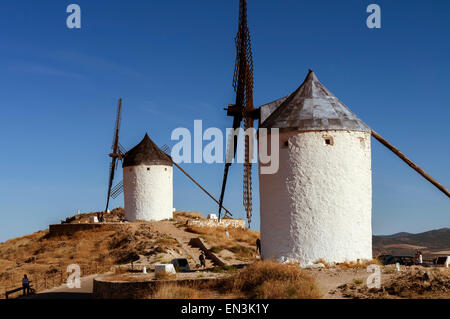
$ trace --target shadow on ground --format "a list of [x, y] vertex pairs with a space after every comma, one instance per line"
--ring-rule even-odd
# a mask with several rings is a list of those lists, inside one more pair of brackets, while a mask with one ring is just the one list
[[79, 293], [59, 292], [51, 292], [47, 293], [42, 293], [26, 297], [20, 297], [20, 299], [55, 299], [53, 300], [62, 299], [92, 299], [92, 293]]

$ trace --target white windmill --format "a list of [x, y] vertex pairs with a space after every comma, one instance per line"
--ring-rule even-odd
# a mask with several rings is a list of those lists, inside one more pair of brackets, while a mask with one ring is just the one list
[[169, 156], [159, 149], [146, 133], [142, 141], [124, 155], [123, 162], [123, 181], [125, 212], [125, 219], [128, 221], [142, 220], [147, 221], [157, 221], [173, 218], [173, 172], [172, 161]]
[[372, 199], [371, 174], [371, 129], [354, 114], [320, 83], [314, 73], [310, 71], [302, 85], [289, 96], [265, 105], [261, 106], [261, 128], [279, 128], [279, 170], [274, 174], [260, 174], [260, 190], [262, 254], [264, 258], [299, 261], [306, 265], [321, 259], [330, 262], [353, 261], [372, 258], [372, 241], [371, 218]]

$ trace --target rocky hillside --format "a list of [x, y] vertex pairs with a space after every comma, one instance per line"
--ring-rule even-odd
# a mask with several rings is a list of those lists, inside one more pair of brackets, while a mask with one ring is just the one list
[[374, 255], [382, 254], [413, 255], [417, 249], [420, 249], [424, 255], [428, 256], [441, 255], [450, 255], [450, 228], [443, 228], [441, 229], [428, 231], [422, 233], [414, 234], [403, 232], [391, 235], [381, 236], [373, 236], [373, 247]]
[[[155, 263], [169, 263], [174, 258], [183, 257], [187, 258], [192, 269], [198, 267], [199, 261], [200, 249], [190, 245], [191, 238], [201, 238], [207, 248], [214, 252], [219, 258], [227, 264], [239, 264], [251, 262], [257, 258], [254, 246], [255, 241], [259, 233], [244, 229], [228, 229], [228, 237], [224, 229], [218, 229], [207, 231], [200, 228], [187, 228], [186, 221], [193, 218], [205, 218], [198, 213], [176, 212], [173, 219], [159, 222], [149, 222], [119, 223], [123, 214], [123, 209], [116, 209], [106, 217], [107, 222], [113, 222], [121, 225], [117, 230], [104, 230], [100, 229], [79, 231], [71, 234], [59, 235], [51, 235], [48, 230], [39, 231], [30, 235], [12, 239], [0, 244], [0, 293], [9, 288], [20, 286], [20, 280], [25, 272], [34, 281], [49, 278], [54, 274], [57, 278], [46, 280], [46, 285], [59, 284], [59, 279], [67, 275], [66, 269], [69, 264], [78, 264], [82, 269], [82, 275], [88, 274], [84, 269], [101, 272], [110, 271], [122, 271], [131, 267], [135, 270], [145, 266], [150, 270]], [[63, 223], [87, 223], [90, 217], [96, 213], [78, 215], [68, 218]], [[208, 258], [206, 266], [211, 267], [216, 265]]]

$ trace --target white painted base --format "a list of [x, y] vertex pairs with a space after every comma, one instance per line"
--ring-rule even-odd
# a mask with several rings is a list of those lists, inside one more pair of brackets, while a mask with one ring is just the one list
[[130, 221], [142, 220], [145, 221], [158, 221], [173, 218], [173, 167], [164, 165], [153, 165], [149, 166], [143, 165], [138, 166], [124, 167], [123, 174], [125, 213], [125, 220]]
[[[271, 175], [260, 175], [261, 239], [263, 258], [299, 262], [304, 266], [312, 265], [320, 259], [329, 262], [340, 262], [372, 259], [371, 203], [372, 199], [371, 178], [371, 150], [369, 133], [348, 131], [325, 131], [327, 132], [280, 133], [280, 167], [278, 173]], [[333, 145], [327, 145], [324, 140], [331, 137]], [[289, 146], [284, 146], [287, 140]]]

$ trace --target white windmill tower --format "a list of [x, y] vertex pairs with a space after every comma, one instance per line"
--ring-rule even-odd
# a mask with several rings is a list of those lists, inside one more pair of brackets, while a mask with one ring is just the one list
[[[371, 173], [371, 136], [377, 140], [450, 198], [450, 191], [419, 167], [385, 139], [366, 125], [318, 81], [314, 73], [310, 71], [303, 84], [290, 95], [257, 108], [253, 104], [253, 67], [250, 35], [247, 23], [247, 0], [239, 0], [239, 27], [235, 42], [237, 50], [234, 80], [233, 84], [236, 91], [236, 102], [227, 107], [227, 116], [233, 116], [233, 130], [239, 128], [242, 121], [244, 129], [254, 128], [254, 121], [259, 120], [259, 128], [277, 128], [281, 133], [277, 138], [277, 145], [270, 145], [271, 137], [267, 138], [269, 154], [281, 145], [279, 171], [274, 174], [262, 174], [261, 167], [266, 165], [260, 162], [260, 180], [261, 243], [262, 257], [284, 261], [300, 261], [304, 266], [320, 259], [331, 262], [354, 261], [372, 258], [372, 235], [371, 224], [372, 196]], [[247, 214], [249, 225], [252, 217], [251, 138], [245, 137], [245, 147], [243, 189], [244, 206]], [[219, 203], [219, 219], [221, 212], [231, 162], [226, 162]], [[230, 152], [233, 159], [236, 153], [238, 134], [233, 134]], [[259, 143], [265, 137], [259, 131]]]
[[123, 158], [123, 183], [125, 214], [125, 220], [130, 221], [142, 220], [145, 221], [157, 221], [173, 218], [173, 172], [172, 161], [146, 134], [142, 141], [137, 145], [126, 153]]
[[283, 261], [299, 261], [304, 265], [313, 263], [320, 259], [330, 262], [339, 262], [372, 259], [372, 238], [371, 219], [372, 197], [371, 172], [371, 129], [364, 123], [319, 82], [315, 74], [311, 70], [302, 85], [289, 96], [260, 107], [260, 128], [278, 128], [280, 132], [279, 137], [280, 155], [279, 170], [274, 174], [260, 174], [261, 239], [263, 257], [277, 259]]
[[[107, 192], [107, 203], [104, 213], [108, 213], [110, 198], [115, 199], [124, 192], [125, 216], [126, 221], [158, 221], [172, 218], [174, 209], [173, 205], [173, 164], [197, 186], [207, 195], [219, 205], [219, 201], [215, 198], [167, 154], [170, 149], [166, 144], [160, 148], [153, 142], [147, 134], [139, 144], [127, 152], [119, 142], [119, 135], [121, 119], [122, 105], [122, 99], [119, 99], [112, 147], [112, 151], [109, 155], [112, 159], [110, 164], [108, 185]], [[119, 160], [122, 161], [123, 173], [123, 180], [118, 183], [113, 187], [115, 172], [118, 166]], [[221, 206], [229, 216], [233, 216], [225, 207]], [[103, 220], [103, 212], [100, 218]]]

